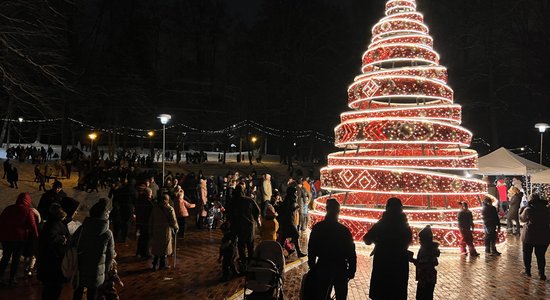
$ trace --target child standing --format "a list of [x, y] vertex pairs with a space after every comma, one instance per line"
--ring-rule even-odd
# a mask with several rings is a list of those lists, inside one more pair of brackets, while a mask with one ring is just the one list
[[230, 230], [230, 226], [229, 222], [224, 222], [220, 227], [224, 235], [222, 239], [220, 248], [218, 262], [222, 262], [222, 277], [219, 281], [229, 281], [232, 272], [235, 276], [239, 274], [236, 268], [235, 263], [237, 251], [237, 235]]
[[472, 212], [468, 209], [468, 203], [464, 202], [460, 202], [461, 206], [461, 210], [458, 214], [458, 225], [461, 236], [460, 245], [461, 255], [467, 255], [466, 246], [469, 250], [470, 256], [479, 256], [479, 253], [477, 252], [473, 243], [473, 235], [474, 225]]
[[439, 244], [433, 241], [433, 234], [430, 225], [428, 225], [419, 233], [420, 247], [417, 258], [412, 260], [416, 267], [416, 280], [418, 280], [416, 298], [417, 300], [432, 299], [437, 279], [437, 271], [434, 267], [438, 265], [438, 258], [440, 255]]

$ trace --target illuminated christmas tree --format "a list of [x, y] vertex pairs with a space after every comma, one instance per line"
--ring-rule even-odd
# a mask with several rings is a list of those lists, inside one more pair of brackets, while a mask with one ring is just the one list
[[[355, 240], [359, 242], [368, 229], [381, 217], [387, 198], [396, 197], [401, 199], [416, 240], [418, 232], [427, 224], [431, 224], [435, 239], [444, 247], [458, 247], [459, 235], [456, 219], [460, 202], [467, 202], [474, 215], [476, 227], [474, 233], [475, 245], [482, 245], [484, 236], [481, 217], [482, 201], [486, 195], [486, 184], [482, 181], [465, 177], [465, 172], [477, 168], [477, 152], [468, 149], [473, 134], [461, 126], [461, 106], [453, 103], [453, 91], [447, 84], [447, 70], [439, 64], [439, 56], [433, 49], [433, 41], [414, 0], [389, 0], [385, 7], [385, 16], [372, 29], [372, 40], [362, 59], [362, 74], [357, 76], [348, 90], [348, 106], [353, 110], [341, 114], [341, 123], [335, 129], [335, 145], [345, 150], [328, 155], [328, 166], [321, 170], [321, 180], [323, 188], [332, 194], [317, 199], [315, 209], [311, 214], [313, 222], [321, 220], [325, 212], [325, 201], [332, 196], [342, 204], [340, 220], [351, 229]], [[505, 238], [500, 232], [499, 243]]]

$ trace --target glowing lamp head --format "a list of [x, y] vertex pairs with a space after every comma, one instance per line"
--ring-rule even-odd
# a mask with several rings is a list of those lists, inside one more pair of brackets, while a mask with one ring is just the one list
[[23, 122], [23, 118], [21, 117], [19, 117], [18, 120], [19, 122]]
[[252, 137], [251, 140], [254, 144], [257, 140], [257, 137]]
[[96, 133], [92, 133], [87, 136], [92, 140], [92, 141], [96, 139], [97, 138], [97, 134]]
[[537, 123], [536, 125], [535, 123], [535, 128], [537, 128], [538, 129], [540, 133], [544, 133], [546, 130], [546, 129], [550, 128], [550, 125], [546, 124], [548, 123]]
[[161, 124], [166, 125], [169, 121], [171, 119], [171, 115], [167, 114], [162, 114], [157, 117], [159, 119], [160, 119]]
[[154, 131], [148, 131], [147, 134], [149, 137], [153, 137], [155, 135]]

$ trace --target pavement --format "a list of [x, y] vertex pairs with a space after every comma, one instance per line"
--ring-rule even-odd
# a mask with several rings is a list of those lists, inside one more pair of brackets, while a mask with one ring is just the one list
[[[131, 239], [126, 243], [116, 243], [116, 250], [118, 254], [119, 273], [125, 287], [118, 287], [120, 299], [191, 299], [195, 300], [210, 299], [237, 299], [242, 298], [244, 283], [243, 276], [223, 283], [218, 280], [221, 276], [221, 266], [217, 261], [219, 245], [222, 236], [220, 230], [199, 230], [190, 225], [185, 240], [178, 239], [177, 264], [175, 269], [154, 272], [150, 270], [150, 261], [138, 259], [135, 255], [135, 240]], [[478, 248], [481, 253], [479, 257], [460, 256], [458, 252], [444, 252], [439, 259], [438, 274], [438, 283], [435, 288], [435, 299], [550, 299], [550, 281], [541, 281], [538, 277], [535, 257], [533, 257], [532, 278], [520, 274], [523, 268], [520, 236], [507, 235], [507, 243], [497, 246], [502, 256], [487, 256]], [[355, 278], [349, 282], [349, 299], [368, 299], [369, 284], [372, 267], [371, 247], [357, 243], [358, 257], [358, 270]], [[301, 278], [307, 270], [306, 259], [297, 260], [295, 253], [288, 262], [284, 279], [285, 299], [299, 299]], [[41, 284], [35, 277], [25, 278], [20, 274], [17, 287], [0, 289], [0, 299], [40, 299]], [[3, 196], [0, 200], [0, 209], [14, 202], [18, 192], [31, 191], [35, 203], [42, 192], [37, 192], [37, 184], [32, 181], [32, 170], [30, 166], [21, 165], [20, 170], [24, 170], [19, 190], [8, 189], [3, 181], [0, 186]], [[68, 188], [76, 183], [76, 178], [63, 181], [69, 193], [90, 207], [100, 197], [106, 195], [106, 190], [102, 190], [98, 193], [84, 193]], [[416, 285], [414, 278], [414, 266], [411, 265], [409, 280], [409, 299], [415, 299]], [[550, 276], [550, 250], [546, 255], [547, 262], [546, 274]], [[307, 234], [301, 242], [307, 252]], [[418, 249], [410, 249], [416, 253]]]
[[[150, 260], [141, 260], [134, 256], [135, 241], [115, 244], [118, 255], [119, 275], [126, 286], [118, 288], [121, 299], [242, 299], [244, 280], [242, 276], [223, 283], [219, 282], [220, 275], [220, 265], [217, 261], [219, 242], [221, 238], [221, 230], [199, 230], [190, 228], [184, 240], [178, 239], [177, 265], [175, 269], [154, 272], [150, 270]], [[438, 274], [438, 283], [435, 289], [435, 299], [550, 299], [550, 281], [541, 281], [538, 277], [535, 260], [533, 262], [532, 278], [519, 274], [523, 267], [521, 256], [521, 244], [519, 236], [509, 235], [507, 243], [498, 247], [502, 256], [489, 256], [484, 254], [482, 249], [477, 249], [482, 253], [480, 257], [461, 256], [456, 252], [444, 252], [439, 259]], [[373, 248], [369, 246], [357, 244], [358, 258], [358, 270], [355, 278], [349, 282], [349, 299], [368, 299], [369, 284], [372, 267], [372, 259], [369, 255]], [[301, 279], [307, 268], [306, 259], [297, 260], [295, 253], [287, 263], [284, 288], [286, 299], [299, 299], [299, 294]], [[40, 299], [40, 282], [33, 278], [25, 279], [20, 277], [18, 286], [13, 288], [4, 288], [0, 290], [0, 299]], [[414, 277], [414, 268], [411, 264], [409, 280], [409, 299], [414, 299], [416, 288]], [[546, 273], [550, 275], [550, 266], [546, 265]], [[546, 256], [550, 261], [550, 252]], [[306, 242], [307, 236], [302, 241]]]

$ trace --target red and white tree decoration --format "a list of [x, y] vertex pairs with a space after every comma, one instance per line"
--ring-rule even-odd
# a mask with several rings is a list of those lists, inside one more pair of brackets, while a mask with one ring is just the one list
[[[434, 232], [434, 238], [440, 242], [442, 247], [458, 247], [459, 235], [456, 219], [460, 202], [467, 202], [473, 212], [476, 226], [474, 236], [476, 245], [483, 244], [483, 233], [481, 216], [481, 202], [486, 195], [486, 184], [482, 181], [465, 177], [463, 172], [477, 168], [477, 152], [468, 149], [473, 134], [461, 126], [461, 106], [453, 103], [453, 90], [447, 85], [447, 69], [439, 64], [439, 56], [433, 49], [433, 41], [414, 0], [389, 0], [386, 5], [386, 15], [372, 28], [372, 41], [362, 58], [362, 74], [357, 76], [348, 90], [348, 106], [354, 110], [341, 114], [341, 123], [335, 129], [335, 145], [345, 150], [328, 155], [328, 166], [321, 170], [321, 180], [323, 188], [332, 194], [316, 199], [316, 209], [310, 213], [314, 222], [321, 220], [325, 212], [325, 201], [332, 196], [342, 204], [340, 220], [351, 229], [355, 240], [360, 241], [362, 237], [379, 218], [384, 210], [383, 206], [389, 197], [399, 197], [402, 201], [416, 240], [418, 232], [427, 224], [431, 224]], [[499, 234], [499, 241], [505, 240], [503, 234]]]

